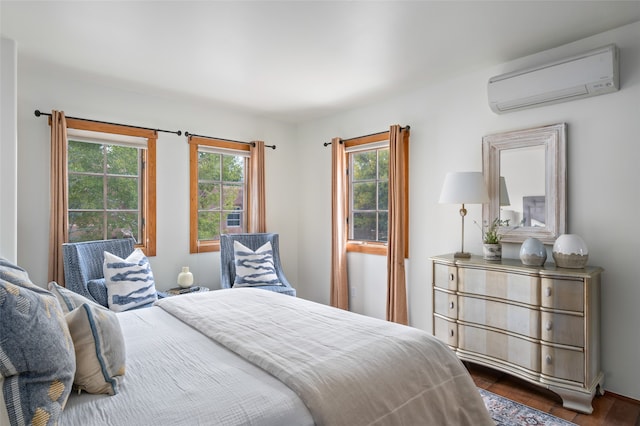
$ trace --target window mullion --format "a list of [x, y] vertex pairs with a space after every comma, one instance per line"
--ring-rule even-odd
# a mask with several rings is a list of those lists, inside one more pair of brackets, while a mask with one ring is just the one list
[[103, 156], [103, 214], [102, 212], [103, 219], [103, 239], [107, 239], [108, 234], [108, 230], [107, 228], [108, 224], [107, 215], [107, 207], [108, 179], [107, 175], [108, 169], [107, 153], [108, 151], [107, 147], [104, 143], [102, 146]]

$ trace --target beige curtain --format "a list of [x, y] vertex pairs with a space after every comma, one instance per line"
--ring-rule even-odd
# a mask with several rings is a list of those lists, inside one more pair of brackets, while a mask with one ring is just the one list
[[387, 320], [407, 325], [408, 321], [405, 270], [405, 262], [407, 243], [404, 230], [408, 220], [407, 203], [405, 196], [408, 183], [407, 145], [408, 137], [408, 128], [404, 130], [397, 124], [390, 127], [389, 152], [389, 176], [388, 199], [389, 203], [388, 224], [387, 286], [387, 299], [386, 316]]
[[349, 310], [349, 299], [347, 269], [347, 253], [346, 249], [347, 243], [347, 190], [346, 167], [345, 146], [339, 138], [332, 139], [332, 246], [331, 269], [331, 293], [330, 302], [332, 306], [346, 310]]
[[62, 244], [68, 241], [68, 218], [67, 214], [68, 206], [67, 181], [67, 127], [64, 112], [53, 110], [51, 118], [51, 153], [50, 220], [49, 251], [48, 280], [64, 285], [64, 272], [63, 265]]
[[247, 208], [247, 216], [248, 224], [247, 231], [251, 233], [259, 233], [266, 232], [265, 173], [265, 145], [263, 141], [255, 141], [251, 144], [249, 166]]

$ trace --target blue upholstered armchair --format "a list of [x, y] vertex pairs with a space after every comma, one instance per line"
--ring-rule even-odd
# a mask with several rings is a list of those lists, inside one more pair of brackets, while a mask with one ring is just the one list
[[107, 295], [103, 272], [104, 252], [106, 251], [122, 258], [126, 258], [134, 251], [134, 240], [130, 238], [122, 239], [103, 240], [63, 244], [63, 251], [65, 282], [67, 288], [88, 298], [108, 308]]
[[294, 296], [296, 295], [296, 291], [287, 280], [282, 269], [279, 253], [279, 243], [278, 234], [270, 233], [257, 233], [253, 234], [223, 234], [220, 239], [221, 249], [220, 253], [221, 265], [221, 288], [231, 288], [234, 284], [236, 275], [234, 253], [234, 240], [255, 251], [267, 242], [271, 242], [273, 254], [273, 260], [276, 273], [279, 280], [282, 285], [274, 285], [254, 286], [254, 288], [259, 288]]

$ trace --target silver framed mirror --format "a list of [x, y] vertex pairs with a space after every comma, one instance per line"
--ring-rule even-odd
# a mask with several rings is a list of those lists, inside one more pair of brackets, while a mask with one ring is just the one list
[[527, 129], [492, 134], [483, 137], [483, 172], [489, 195], [490, 202], [483, 205], [483, 223], [489, 224], [499, 217], [503, 224], [508, 221], [508, 225], [498, 227], [503, 242], [521, 242], [530, 237], [534, 237], [546, 244], [552, 244], [558, 236], [566, 232], [567, 205], [566, 200], [566, 139], [567, 127], [566, 122]]

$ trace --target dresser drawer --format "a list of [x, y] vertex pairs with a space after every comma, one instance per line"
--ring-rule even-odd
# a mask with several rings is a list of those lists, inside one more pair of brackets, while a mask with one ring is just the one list
[[520, 306], [499, 302], [486, 300], [479, 298], [463, 296], [459, 296], [459, 307], [458, 318], [462, 321], [479, 324], [512, 332], [536, 339], [540, 338], [540, 311]]
[[584, 298], [585, 286], [582, 280], [575, 280], [557, 279], [543, 278], [541, 289], [541, 306], [561, 310], [566, 310], [580, 312], [584, 312]]
[[584, 347], [585, 326], [584, 317], [580, 316], [560, 314], [548, 312], [542, 312], [541, 316], [542, 322], [542, 340], [553, 343], [568, 345], [579, 347]]
[[452, 319], [457, 319], [458, 314], [457, 297], [455, 294], [448, 293], [438, 289], [434, 289], [434, 312], [441, 315], [448, 317]]
[[440, 340], [452, 347], [457, 347], [458, 342], [458, 338], [457, 325], [454, 321], [450, 321], [434, 316], [434, 335]]
[[583, 383], [584, 381], [584, 362], [585, 358], [583, 352], [542, 345], [542, 373], [548, 376]]
[[451, 266], [435, 263], [434, 262], [433, 271], [433, 276], [434, 286], [440, 288], [456, 291], [457, 289], [457, 284], [458, 280], [457, 275], [457, 269], [455, 266]]
[[459, 324], [458, 327], [459, 335], [458, 342], [459, 348], [468, 351], [491, 357], [500, 361], [505, 361], [509, 363], [529, 370], [535, 373], [540, 373], [540, 345], [522, 338], [500, 333], [494, 331], [467, 325]]
[[458, 280], [459, 284], [458, 288], [460, 292], [482, 295], [538, 306], [540, 303], [540, 277], [520, 274], [497, 271], [473, 269], [474, 268], [459, 268], [458, 275]]

